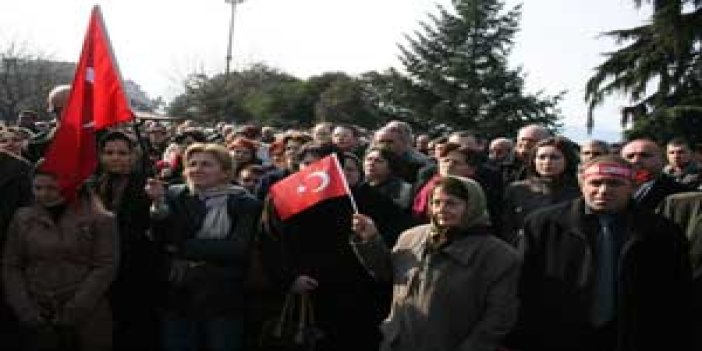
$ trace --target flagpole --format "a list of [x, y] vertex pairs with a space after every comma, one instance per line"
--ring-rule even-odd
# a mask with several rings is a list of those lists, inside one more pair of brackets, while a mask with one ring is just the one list
[[344, 187], [347, 193], [352, 206], [352, 208], [355, 214], [359, 214], [359, 212], [357, 204], [352, 194], [346, 178], [345, 173], [344, 173], [336, 153], [332, 153], [332, 156], [339, 171], [339, 172], [342, 176]]

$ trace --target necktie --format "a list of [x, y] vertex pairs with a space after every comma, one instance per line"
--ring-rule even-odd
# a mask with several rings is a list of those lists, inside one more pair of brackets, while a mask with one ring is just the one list
[[594, 321], [595, 326], [600, 326], [610, 321], [615, 318], [616, 298], [616, 264], [615, 243], [613, 229], [613, 218], [610, 216], [599, 216], [601, 230], [596, 242], [597, 258], [597, 276], [595, 293], [594, 314]]

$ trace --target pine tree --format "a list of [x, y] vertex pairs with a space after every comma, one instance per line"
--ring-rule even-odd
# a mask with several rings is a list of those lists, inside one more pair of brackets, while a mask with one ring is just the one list
[[593, 114], [594, 109], [613, 93], [623, 93], [631, 99], [631, 105], [622, 109], [622, 126], [633, 120], [638, 130], [636, 135], [657, 134], [662, 129], [667, 129], [662, 135], [675, 134], [679, 135], [688, 133], [693, 124], [683, 123], [677, 128], [678, 122], [666, 121], [657, 121], [656, 119], [678, 119], [694, 121], [702, 115], [702, 7], [702, 0], [633, 0], [637, 8], [645, 3], [651, 3], [653, 11], [650, 21], [640, 26], [628, 29], [616, 30], [604, 33], [623, 46], [618, 50], [605, 54], [606, 60], [596, 68], [586, 87], [586, 99], [590, 104], [590, 112], [588, 118], [588, 129], [594, 125]]
[[411, 36], [406, 36], [407, 44], [400, 46], [401, 54], [400, 59], [416, 88], [429, 96], [420, 102], [412, 101], [406, 102], [411, 109], [430, 114], [426, 117], [434, 123], [445, 123], [457, 127], [474, 129], [488, 136], [513, 136], [521, 126], [531, 123], [539, 123], [552, 128], [558, 127], [559, 112], [557, 105], [561, 95], [547, 96], [526, 93], [524, 87], [524, 77], [520, 69], [509, 69], [508, 58], [512, 49], [514, 36], [518, 30], [522, 7], [516, 6], [505, 12], [503, 0], [454, 0], [451, 10], [438, 5], [438, 15], [429, 15], [429, 21], [420, 23], [421, 28]]

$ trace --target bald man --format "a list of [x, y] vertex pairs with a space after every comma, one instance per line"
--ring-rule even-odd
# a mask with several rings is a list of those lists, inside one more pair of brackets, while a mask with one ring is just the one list
[[524, 163], [528, 158], [530, 151], [538, 142], [551, 136], [551, 134], [545, 127], [535, 124], [531, 124], [521, 128], [518, 132], [516, 146], [514, 150], [513, 159], [509, 162], [503, 163], [502, 172], [505, 185], [515, 181], [526, 179], [526, 166]]
[[661, 148], [653, 141], [649, 139], [637, 139], [631, 141], [624, 145], [621, 151], [621, 156], [631, 164], [635, 170], [636, 174], [636, 179], [638, 187], [633, 196], [634, 200], [640, 207], [651, 211], [655, 211], [659, 204], [669, 195], [692, 190], [687, 187], [674, 181], [672, 178], [662, 172], [664, 167], [663, 154]]
[[30, 142], [28, 146], [27, 159], [32, 162], [36, 162], [43, 157], [48, 146], [53, 139], [54, 133], [60, 122], [61, 115], [66, 104], [70, 93], [70, 85], [58, 85], [50, 91], [47, 97], [47, 111], [53, 114], [55, 126], [44, 133], [38, 133]]

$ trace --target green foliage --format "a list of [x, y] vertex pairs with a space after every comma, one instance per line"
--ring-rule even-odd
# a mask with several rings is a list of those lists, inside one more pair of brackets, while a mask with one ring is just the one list
[[[508, 59], [513, 43], [513, 38], [518, 29], [521, 7], [517, 6], [506, 11], [501, 0], [455, 0], [451, 10], [438, 5], [438, 15], [429, 15], [429, 21], [420, 23], [421, 29], [410, 36], [406, 36], [407, 44], [399, 47], [402, 53], [400, 58], [411, 81], [404, 86], [426, 97], [419, 100], [404, 102], [403, 107], [414, 112], [414, 117], [463, 128], [475, 129], [489, 136], [513, 135], [521, 126], [531, 123], [541, 123], [555, 130], [558, 126], [559, 112], [557, 105], [562, 95], [546, 96], [542, 93], [530, 94], [525, 92], [523, 75], [520, 69], [508, 69]], [[402, 93], [411, 96], [416, 94]]]
[[[589, 80], [586, 87], [586, 99], [590, 105], [590, 112], [588, 116], [588, 129], [594, 126], [593, 110], [613, 93], [623, 93], [633, 101], [632, 105], [623, 109], [622, 120], [623, 126], [632, 120], [635, 124], [637, 133], [646, 130], [661, 132], [655, 128], [677, 128], [686, 125], [671, 121], [650, 121], [649, 119], [671, 118], [676, 119], [681, 118], [681, 111], [689, 111], [682, 114], [689, 115], [690, 108], [700, 107], [700, 89], [702, 85], [702, 65], [700, 55], [702, 48], [702, 0], [657, 0], [645, 2], [653, 4], [653, 13], [649, 22], [644, 25], [628, 29], [611, 31], [604, 34], [624, 46], [619, 50], [605, 54], [605, 61], [596, 68], [596, 72]], [[665, 133], [681, 134], [687, 132], [681, 129], [669, 129]], [[644, 1], [638, 0], [635, 6], [642, 6]]]
[[330, 72], [304, 80], [299, 79], [262, 64], [257, 64], [245, 70], [231, 73], [229, 77], [218, 75], [211, 78], [203, 75], [193, 75], [184, 82], [185, 92], [174, 99], [167, 110], [171, 115], [203, 120], [227, 120], [235, 122], [257, 121], [262, 124], [308, 126], [317, 121], [352, 123], [368, 127], [377, 126], [378, 111], [366, 101], [362, 81], [339, 72]]

